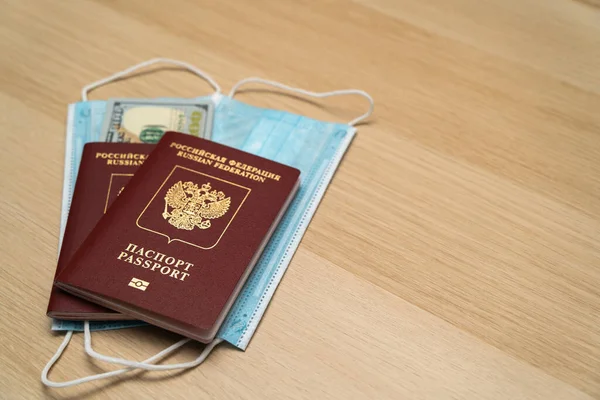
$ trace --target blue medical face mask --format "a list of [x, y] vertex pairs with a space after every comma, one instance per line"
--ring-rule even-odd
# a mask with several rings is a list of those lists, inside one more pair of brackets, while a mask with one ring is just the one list
[[[323, 93], [315, 93], [256, 78], [248, 78], [237, 83], [228, 96], [221, 96], [216, 84], [216, 93], [211, 97], [216, 105], [212, 136], [214, 141], [298, 168], [301, 172], [301, 186], [298, 192], [249, 277], [220, 329], [214, 342], [207, 346], [198, 359], [188, 363], [163, 365], [152, 364], [190, 340], [184, 339], [147, 360], [136, 362], [99, 354], [91, 348], [91, 330], [107, 330], [139, 325], [144, 323], [119, 321], [83, 323], [74, 321], [54, 321], [53, 330], [69, 330], [61, 348], [48, 364], [42, 375], [42, 381], [49, 386], [62, 387], [124, 373], [136, 368], [151, 370], [163, 370], [191, 368], [201, 363], [218, 343], [226, 341], [243, 350], [247, 347], [314, 213], [340, 161], [352, 140], [356, 131], [353, 125], [368, 117], [373, 111], [373, 101], [369, 95], [360, 90], [346, 90]], [[311, 97], [325, 97], [352, 94], [367, 97], [370, 105], [368, 112], [347, 124], [325, 122], [282, 111], [255, 107], [233, 99], [238, 88], [247, 83], [260, 83]], [[50, 382], [47, 378], [47, 373], [67, 345], [73, 330], [84, 330], [86, 352], [94, 358], [128, 367], [123, 369], [63, 383]], [[105, 102], [85, 101], [70, 106], [67, 140], [72, 129], [70, 141], [77, 149], [73, 158], [80, 159], [80, 149], [86, 141], [99, 141]], [[72, 194], [72, 189], [65, 188], [64, 194]], [[65, 176], [72, 171], [65, 168]]]
[[[214, 121], [213, 140], [297, 168], [302, 172], [300, 189], [273, 235], [228, 315], [217, 336], [239, 348], [245, 350], [299, 244], [302, 237], [335, 171], [352, 140], [356, 131], [352, 125], [320, 121], [283, 111], [255, 107], [233, 99], [236, 90], [244, 83], [258, 82], [295, 92], [320, 97], [347, 94], [363, 94], [372, 101], [364, 92], [350, 90], [322, 94], [302, 91], [273, 82], [253, 78], [242, 81], [234, 87], [229, 96], [221, 98]], [[353, 122], [353, 124], [370, 115], [370, 111]]]

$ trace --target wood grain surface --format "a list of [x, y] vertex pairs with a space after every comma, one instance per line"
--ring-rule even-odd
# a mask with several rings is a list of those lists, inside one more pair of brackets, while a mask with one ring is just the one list
[[[2, 244], [0, 298], [0, 398], [5, 399], [210, 399], [600, 399], [600, 10], [598, 1], [487, 0], [169, 1], [46, 1], [14, 0], [0, 2], [0, 188], [0, 238]], [[101, 381], [66, 389], [46, 389], [39, 381], [40, 372], [63, 338], [52, 333], [45, 312], [57, 255], [67, 104], [80, 100], [80, 89], [86, 84], [141, 61], [160, 56], [184, 60], [208, 71], [227, 92], [240, 78], [258, 76], [317, 91], [360, 87], [375, 97], [375, 115], [361, 126], [246, 353], [222, 344], [199, 368], [182, 373], [132, 373], [129, 378]], [[187, 97], [210, 94], [208, 84], [176, 68], [149, 68], [150, 72], [95, 90], [89, 98], [178, 96]], [[305, 101], [264, 90], [245, 90], [237, 99], [255, 105], [286, 110], [330, 121], [347, 121], [364, 112], [367, 103], [352, 96], [321, 101]], [[152, 327], [94, 334], [95, 346], [102, 352], [140, 360], [177, 340], [177, 336]], [[82, 335], [77, 335], [50, 377], [65, 380], [114, 368], [83, 356]], [[192, 360], [202, 348], [191, 344], [168, 361]]]

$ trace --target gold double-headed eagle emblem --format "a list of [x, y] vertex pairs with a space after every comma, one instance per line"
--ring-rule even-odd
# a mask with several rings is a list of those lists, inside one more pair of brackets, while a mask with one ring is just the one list
[[[211, 219], [216, 219], [221, 217], [229, 210], [231, 202], [231, 197], [225, 198], [225, 194], [221, 191], [212, 190], [210, 183], [205, 183], [199, 189], [198, 185], [190, 181], [183, 183], [179, 181], [172, 186], [167, 192], [165, 196], [165, 208], [161, 216], [177, 229], [192, 230], [196, 227], [200, 229], [207, 229], [211, 227]], [[167, 210], [171, 208], [170, 212]]]

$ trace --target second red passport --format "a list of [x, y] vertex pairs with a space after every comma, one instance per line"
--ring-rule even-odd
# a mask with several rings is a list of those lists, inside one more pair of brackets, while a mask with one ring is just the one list
[[[83, 151], [60, 253], [55, 277], [64, 269], [77, 250], [134, 174], [137, 169], [141, 166], [155, 146], [150, 144], [98, 143], [90, 143], [85, 145]], [[53, 286], [49, 301], [47, 313], [48, 317], [72, 320], [119, 320], [132, 318], [122, 314], [82, 299], [61, 290]]]
[[56, 278], [56, 285], [78, 296], [144, 321], [203, 342], [211, 341], [299, 186], [299, 171], [291, 167], [210, 141], [175, 132], [167, 132], [70, 261], [68, 265]]

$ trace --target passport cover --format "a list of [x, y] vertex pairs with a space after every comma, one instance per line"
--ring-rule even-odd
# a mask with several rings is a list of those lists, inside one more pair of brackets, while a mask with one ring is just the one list
[[300, 170], [214, 142], [175, 132], [168, 132], [162, 138], [149, 158], [137, 172], [73, 257], [66, 268], [59, 273], [55, 282], [60, 288], [133, 317], [206, 343], [213, 339], [228, 310], [298, 187]]
[[[64, 269], [75, 252], [103, 215], [138, 168], [145, 160], [155, 146], [147, 144], [100, 143], [89, 143], [84, 146], [80, 165], [56, 270], [55, 277]], [[72, 320], [109, 320], [132, 319], [124, 315], [69, 294], [53, 286], [50, 296], [47, 312], [48, 317]]]

